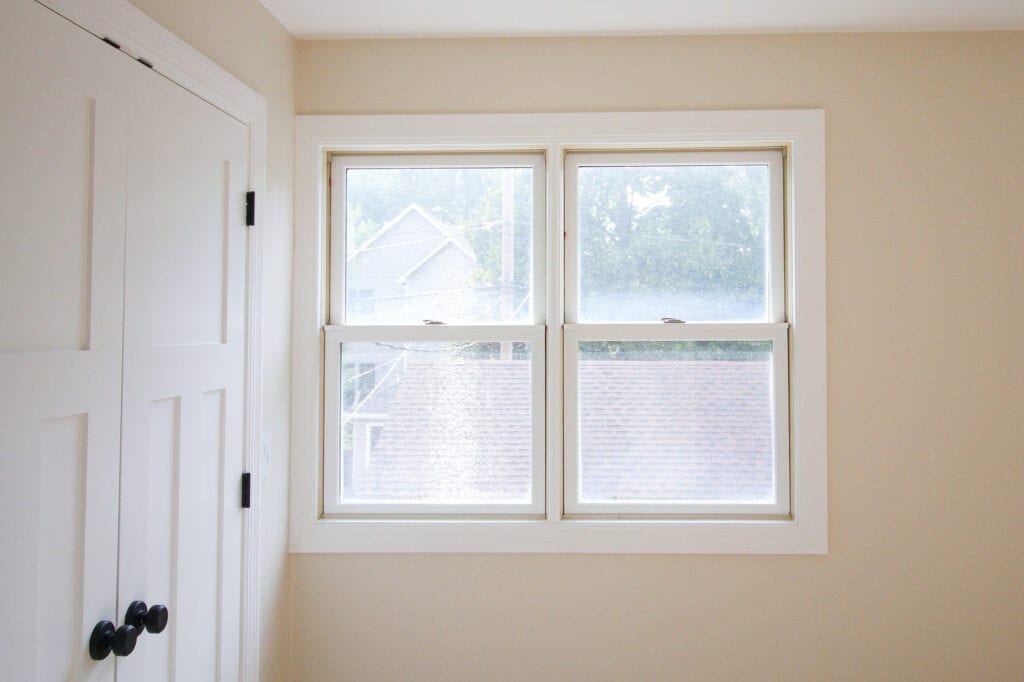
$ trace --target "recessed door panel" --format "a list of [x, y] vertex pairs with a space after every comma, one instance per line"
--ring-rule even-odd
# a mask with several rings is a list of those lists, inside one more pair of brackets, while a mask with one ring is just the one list
[[[151, 143], [139, 151], [150, 156], [146, 171], [152, 174], [150, 186], [177, 188], [173, 191], [154, 194], [150, 203], [139, 207], [137, 229], [145, 232], [145, 237], [151, 247], [146, 254], [151, 291], [150, 313], [152, 342], [160, 346], [222, 343], [225, 339], [226, 324], [225, 315], [227, 272], [226, 254], [228, 231], [229, 176], [231, 171], [230, 162], [192, 144], [184, 144], [171, 130], [155, 130]], [[179, 175], [181, 168], [190, 168], [188, 176]]]
[[181, 462], [181, 480], [193, 481], [188, 492], [188, 503], [180, 509], [180, 553], [178, 557], [178, 583], [181, 593], [192, 595], [187, 601], [179, 600], [177, 604], [177, 668], [180, 679], [216, 679], [218, 649], [206, 644], [217, 641], [221, 585], [219, 539], [222, 508], [220, 503], [223, 492], [224, 391], [213, 391], [196, 397], [193, 407], [199, 412], [195, 417], [200, 425], [195, 446]]
[[90, 254], [93, 183], [93, 149], [95, 142], [94, 101], [87, 91], [64, 89], [51, 80], [41, 80], [35, 72], [14, 72], [6, 74], [0, 106], [0, 146], [6, 158], [0, 169], [0, 224], [5, 225], [0, 237], [0, 287], [5, 292], [0, 301], [0, 351], [87, 350], [89, 337]]
[[[140, 562], [133, 565], [122, 579], [144, 587], [144, 593], [141, 588], [137, 598], [151, 604], [162, 604], [177, 614], [175, 575], [178, 524], [174, 503], [178, 495], [181, 446], [181, 400], [176, 397], [153, 400], [144, 411], [148, 457], [136, 457], [126, 460], [123, 467], [123, 478], [144, 493], [145, 506], [137, 512], [145, 517], [148, 548]], [[152, 682], [161, 682], [171, 679], [173, 654], [177, 647], [178, 618], [172, 618], [166, 631], [158, 635], [144, 635], [132, 658], [139, 659], [139, 667], [145, 667]]]
[[[82, 631], [82, 598], [84, 589], [82, 569], [85, 529], [85, 466], [87, 458], [88, 419], [85, 413], [43, 421], [39, 454], [39, 485], [36, 509], [38, 545], [37, 549], [38, 565], [47, 569], [36, 575], [35, 633], [37, 643], [54, 637], [65, 645], [36, 650], [36, 680], [56, 680], [76, 677], [83, 662], [77, 635]], [[54, 617], [64, 613], [67, 617]]]

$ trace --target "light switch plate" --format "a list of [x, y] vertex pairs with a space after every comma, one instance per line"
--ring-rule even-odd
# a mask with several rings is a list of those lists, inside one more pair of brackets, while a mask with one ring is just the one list
[[269, 432], [264, 431], [260, 433], [259, 466], [259, 475], [261, 480], [267, 479], [270, 475], [271, 463], [271, 440]]

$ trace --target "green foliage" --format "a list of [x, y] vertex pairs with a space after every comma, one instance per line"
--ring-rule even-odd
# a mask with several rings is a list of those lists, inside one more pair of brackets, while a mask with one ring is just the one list
[[771, 341], [588, 341], [579, 343], [579, 361], [696, 361], [717, 360], [740, 361], [769, 361], [771, 356], [772, 346]]
[[[676, 294], [677, 300], [725, 298], [736, 308], [763, 307], [766, 268], [765, 247], [767, 171], [765, 166], [679, 166], [671, 167], [582, 167], [579, 174], [579, 221], [582, 307], [600, 310], [609, 301], [643, 301], [654, 295]], [[643, 319], [674, 315], [693, 320], [704, 317], [696, 304], [691, 308], [651, 309]], [[608, 319], [621, 319], [612, 312]]]
[[[656, 320], [663, 315], [689, 320], [758, 318], [763, 315], [766, 297], [767, 166], [760, 165], [708, 165], [704, 166], [585, 166], [580, 169], [578, 207], [581, 307], [586, 319]], [[348, 223], [352, 231], [350, 246], [358, 247], [411, 204], [418, 204], [461, 234], [473, 248], [479, 265], [469, 284], [474, 287], [501, 287], [502, 169], [352, 169], [348, 171]], [[514, 170], [514, 252], [513, 301], [517, 307], [529, 293], [533, 215], [531, 170]]]

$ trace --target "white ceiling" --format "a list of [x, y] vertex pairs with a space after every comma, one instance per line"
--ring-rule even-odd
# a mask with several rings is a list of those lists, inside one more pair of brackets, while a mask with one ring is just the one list
[[502, 0], [272, 0], [260, 0], [296, 37], [304, 38], [463, 37], [502, 36], [582, 36], [853, 31], [902, 31], [1024, 29], [1024, 0]]

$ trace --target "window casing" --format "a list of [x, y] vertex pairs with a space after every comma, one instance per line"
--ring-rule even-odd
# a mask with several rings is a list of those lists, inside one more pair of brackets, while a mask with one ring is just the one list
[[[323, 424], [320, 474], [299, 464], [292, 473], [297, 486], [320, 480], [313, 510], [303, 497], [293, 501], [293, 550], [302, 551], [822, 552], [826, 546], [824, 421], [823, 212], [823, 128], [820, 112], [715, 112], [656, 114], [465, 117], [307, 117], [308, 159], [344, 159], [361, 164], [369, 151], [378, 167], [405, 166], [414, 158], [436, 166], [438, 156], [458, 166], [468, 158], [537, 156], [531, 314], [513, 323], [384, 325], [345, 320], [335, 252], [331, 254], [330, 282], [312, 299], [329, 300], [330, 317], [322, 317]], [[338, 387], [345, 344], [384, 340], [395, 342], [487, 342], [530, 344], [533, 455], [530, 500], [512, 504], [351, 502], [338, 504], [340, 432], [329, 422], [342, 397]], [[769, 178], [764, 315], [674, 321], [581, 319], [574, 191], [580, 168], [600, 166], [748, 165], [765, 165]], [[664, 350], [705, 367], [704, 355], [737, 349], [762, 363], [751, 362], [770, 395], [771, 452], [772, 486], [770, 498], [743, 498], [598, 499], [581, 492], [586, 470], [578, 431], [581, 353], [589, 360], [610, 348]], [[320, 212], [323, 231], [331, 224], [333, 245], [339, 244], [338, 223]], [[335, 171], [332, 180], [332, 207], [344, 206]], [[386, 427], [373, 422], [377, 440], [384, 444]], [[614, 359], [644, 360], [643, 353], [631, 352]], [[795, 201], [794, 186], [802, 189], [800, 204]], [[320, 124], [343, 132], [325, 134]], [[297, 173], [309, 180], [320, 173]]]

